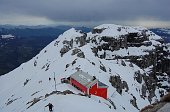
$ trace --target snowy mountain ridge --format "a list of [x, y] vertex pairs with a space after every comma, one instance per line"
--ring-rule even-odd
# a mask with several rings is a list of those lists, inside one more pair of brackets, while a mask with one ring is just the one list
[[[9, 73], [0, 77], [0, 111], [5, 112], [39, 112], [48, 111], [48, 109], [43, 107], [50, 102], [54, 105], [54, 112], [83, 112], [87, 111], [100, 112], [109, 112], [113, 111], [120, 112], [136, 112], [146, 105], [160, 99], [160, 90], [166, 94], [166, 89], [161, 86], [153, 85], [152, 84], [157, 82], [152, 81], [150, 75], [154, 66], [155, 59], [143, 64], [140, 60], [154, 58], [156, 49], [163, 46], [161, 38], [145, 28], [141, 27], [132, 27], [109, 24], [103, 24], [93, 29], [92, 32], [84, 33], [82, 31], [78, 31], [73, 28], [65, 32], [47, 46], [35, 57]], [[61, 83], [61, 78], [66, 78], [77, 71], [79, 69], [94, 76], [102, 82], [109, 86], [108, 91], [108, 100], [92, 95], [90, 98], [79, 94], [84, 94], [69, 84]], [[159, 82], [160, 85], [169, 86], [168, 80], [163, 82]], [[68, 90], [74, 93], [72, 94], [64, 94]], [[166, 73], [162, 77], [169, 78]], [[156, 89], [149, 89], [154, 88]]]

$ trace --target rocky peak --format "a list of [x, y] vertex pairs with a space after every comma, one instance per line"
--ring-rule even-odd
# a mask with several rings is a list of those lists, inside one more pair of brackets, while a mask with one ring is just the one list
[[[159, 40], [161, 38], [145, 28], [124, 26], [109, 24], [105, 24], [95, 27], [90, 33], [84, 33], [78, 30], [78, 31], [73, 28], [65, 32], [47, 46], [36, 56], [31, 60], [23, 64], [13, 71], [1, 77], [0, 78], [0, 89], [1, 87], [0, 96], [0, 111], [4, 111], [8, 112], [12, 111], [16, 112], [20, 111], [33, 112], [33, 111], [42, 112], [43, 108], [46, 103], [52, 102], [59, 111], [67, 112], [67, 109], [74, 109], [71, 111], [76, 111], [76, 109], [87, 110], [84, 105], [88, 105], [91, 108], [101, 107], [97, 112], [109, 112], [113, 111], [118, 112], [137, 112], [146, 105], [160, 99], [160, 97], [166, 94], [170, 85], [168, 72], [169, 68], [168, 62], [169, 58], [168, 50], [163, 47], [164, 46]], [[108, 85], [108, 100], [106, 100], [96, 96], [87, 97], [84, 93], [73, 87], [67, 83], [61, 83], [61, 79], [66, 79], [78, 70], [82, 70], [94, 76], [102, 82]], [[70, 100], [75, 103], [70, 104]], [[76, 106], [81, 104], [81, 106]]]

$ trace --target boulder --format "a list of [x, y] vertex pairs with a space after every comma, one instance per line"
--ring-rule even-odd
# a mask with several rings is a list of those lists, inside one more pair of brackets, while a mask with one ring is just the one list
[[74, 55], [81, 51], [80, 49], [76, 48], [72, 51], [72, 54], [70, 55]]
[[80, 51], [82, 52], [78, 52], [77, 55], [78, 56], [76, 57], [85, 58], [84, 52]]

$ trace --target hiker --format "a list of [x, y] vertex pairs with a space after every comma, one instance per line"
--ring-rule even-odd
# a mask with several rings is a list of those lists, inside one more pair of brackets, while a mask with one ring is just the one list
[[51, 80], [50, 76], [49, 78], [49, 82]]
[[50, 103], [44, 107], [48, 107], [47, 106], [49, 107], [49, 111], [52, 112], [54, 110], [51, 108], [55, 107]]

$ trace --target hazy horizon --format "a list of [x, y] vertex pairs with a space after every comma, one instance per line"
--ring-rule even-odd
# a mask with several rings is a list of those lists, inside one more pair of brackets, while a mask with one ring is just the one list
[[27, 1], [21, 0], [0, 0], [0, 25], [6, 25], [4, 24], [15, 25], [26, 25], [28, 26], [45, 25], [49, 26], [60, 25], [86, 26], [93, 27], [102, 24], [107, 24], [107, 23], [124, 25], [137, 26], [143, 26], [149, 28], [170, 28], [170, 14], [169, 16], [170, 8], [169, 6], [170, 2], [169, 0], [144, 0], [140, 1], [132, 0], [100, 0], [96, 1], [86, 0], [49, 0], [51, 1], [43, 0], [35, 0], [37, 1], [31, 0]]

